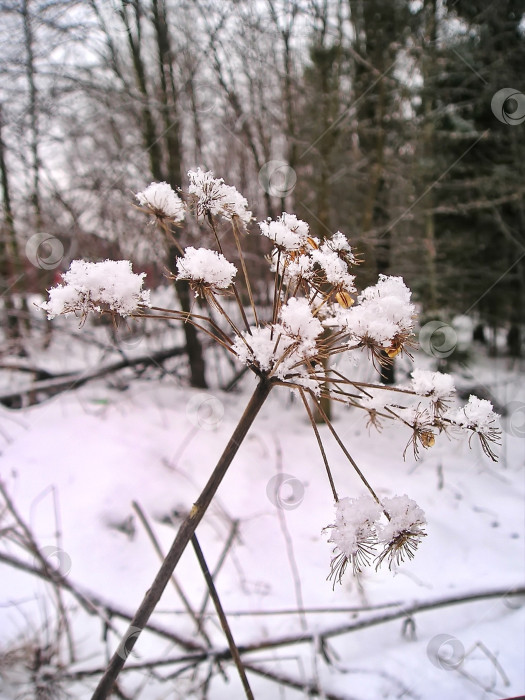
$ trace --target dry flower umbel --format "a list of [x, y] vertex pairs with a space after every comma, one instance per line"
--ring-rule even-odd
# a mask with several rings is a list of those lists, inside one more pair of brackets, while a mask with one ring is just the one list
[[[90, 311], [175, 319], [192, 324], [224, 348], [231, 356], [248, 367], [267, 387], [282, 386], [299, 393], [315, 434], [336, 507], [336, 522], [329, 526], [331, 542], [335, 547], [329, 578], [338, 582], [349, 565], [356, 575], [374, 560], [377, 566], [386, 561], [390, 569], [412, 558], [425, 533], [425, 513], [407, 495], [380, 498], [356, 463], [323, 410], [322, 398], [360, 409], [368, 415], [368, 424], [379, 429], [386, 420], [396, 421], [410, 430], [409, 443], [417, 459], [421, 450], [431, 449], [440, 433], [465, 432], [470, 440], [477, 436], [486, 455], [496, 460], [493, 447], [500, 435], [491, 403], [472, 396], [464, 408], [452, 408], [454, 382], [449, 375], [415, 369], [410, 387], [394, 387], [362, 382], [344, 374], [329, 360], [338, 355], [366, 351], [374, 363], [387, 363], [413, 346], [415, 311], [410, 291], [401, 277], [380, 275], [376, 284], [357, 292], [353, 270], [359, 261], [347, 237], [341, 231], [322, 239], [311, 236], [308, 224], [286, 211], [277, 219], [258, 222], [260, 233], [273, 245], [267, 259], [274, 273], [272, 309], [257, 308], [252, 291], [253, 285], [243, 251], [243, 229], [253, 219], [245, 197], [208, 171], [196, 170], [188, 172], [189, 186], [184, 202], [166, 183], [152, 183], [136, 197], [144, 210], [153, 214], [162, 232], [181, 222], [192, 212], [212, 230], [217, 250], [187, 247], [177, 261], [176, 279], [188, 281], [196, 294], [221, 314], [219, 321], [202, 313], [193, 313], [150, 307], [147, 292], [142, 292], [142, 275], [133, 275], [127, 261], [98, 263], [74, 261], [64, 277], [64, 285], [50, 290], [50, 301], [43, 305], [51, 316], [75, 311], [83, 316]], [[368, 495], [357, 498], [339, 498], [324, 447], [308, 399], [313, 402]], [[216, 223], [217, 216], [229, 223], [240, 262], [240, 270], [225, 257]], [[239, 325], [219, 297], [229, 293], [243, 320]], [[236, 277], [241, 275], [249, 298], [249, 308], [245, 309], [236, 286]], [[100, 265], [105, 266], [105, 285], [100, 285]]]

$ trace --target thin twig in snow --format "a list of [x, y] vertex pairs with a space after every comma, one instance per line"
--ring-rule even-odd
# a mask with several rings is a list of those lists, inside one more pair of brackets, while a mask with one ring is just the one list
[[2, 481], [0, 479], [0, 491], [6, 504], [7, 508], [21, 529], [24, 541], [19, 543], [38, 560], [43, 568], [48, 574], [47, 579], [51, 584], [54, 592], [59, 613], [59, 619], [64, 625], [64, 629], [68, 645], [69, 656], [71, 661], [75, 661], [75, 652], [72, 632], [62, 596], [60, 587], [57, 580], [60, 575], [51, 567], [46, 559], [42, 554], [33, 534], [19, 513], [6, 490]]

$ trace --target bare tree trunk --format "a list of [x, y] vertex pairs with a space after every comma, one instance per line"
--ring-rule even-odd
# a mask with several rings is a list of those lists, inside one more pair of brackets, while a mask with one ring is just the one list
[[29, 97], [30, 139], [32, 182], [31, 200], [33, 207], [37, 229], [42, 226], [42, 218], [40, 188], [40, 171], [39, 138], [38, 97], [35, 76], [35, 70], [33, 44], [34, 44], [32, 24], [29, 4], [29, 0], [22, 0], [21, 15], [22, 13], [26, 56], [25, 57], [26, 69]]
[[[173, 71], [173, 58], [168, 27], [165, 4], [163, 0], [153, 0], [153, 23], [156, 35], [162, 107], [164, 151], [166, 155], [166, 176], [165, 180], [175, 189], [182, 185], [182, 160], [180, 138], [180, 122], [177, 103], [178, 97]], [[200, 341], [196, 330], [192, 324], [186, 322], [184, 329], [189, 362], [192, 386], [202, 388], [208, 387], [205, 377], [205, 365]], [[189, 312], [191, 308], [191, 294], [188, 282], [184, 281], [174, 282], [176, 292], [183, 311]], [[175, 245], [171, 244], [168, 248], [168, 258], [171, 271], [176, 271], [176, 261], [180, 254], [180, 249]]]
[[2, 109], [0, 104], [0, 173], [4, 219], [0, 231], [0, 283], [2, 288], [1, 292], [4, 302], [5, 326], [7, 338], [13, 340], [20, 340], [22, 333], [21, 323], [13, 297], [17, 282], [22, 273], [14, 220], [11, 204], [9, 181], [5, 152], [5, 146], [3, 138], [3, 120]]
[[[437, 8], [436, 0], [426, 0], [425, 5], [426, 18], [424, 42], [428, 44], [424, 48], [421, 65], [424, 86], [423, 99], [424, 122], [423, 129], [422, 157], [424, 174], [423, 179], [423, 186], [428, 187], [429, 182], [433, 180], [434, 174], [431, 170], [435, 163], [434, 144], [434, 131], [435, 95], [433, 86], [430, 82], [432, 72], [436, 72]], [[429, 190], [425, 195], [423, 205], [425, 210], [424, 219], [424, 243], [426, 259], [427, 281], [427, 308], [433, 310], [438, 309], [436, 269], [435, 220], [434, 208], [435, 200], [433, 191]]]
[[[134, 1], [134, 28], [132, 28], [127, 9], [127, 3], [123, 0], [120, 15], [126, 29], [130, 54], [134, 68], [136, 85], [143, 99], [142, 116], [142, 132], [143, 142], [149, 157], [151, 174], [156, 181], [168, 181], [174, 189], [181, 186], [181, 177], [180, 123], [177, 110], [177, 95], [173, 71], [173, 61], [164, 2], [157, 0], [153, 1], [153, 15], [152, 20], [157, 44], [158, 70], [160, 85], [161, 110], [163, 130], [162, 134], [158, 134], [152, 110], [145, 65], [142, 56], [141, 42], [142, 32], [142, 6], [140, 0]], [[202, 346], [196, 330], [191, 324], [187, 323], [184, 327], [187, 354], [190, 368], [190, 381], [192, 386], [204, 388], [207, 386]], [[182, 310], [188, 312], [191, 307], [190, 289], [187, 282], [176, 282], [174, 286]], [[166, 240], [168, 253], [168, 265], [171, 271], [176, 270], [176, 260], [180, 253], [177, 247]]]

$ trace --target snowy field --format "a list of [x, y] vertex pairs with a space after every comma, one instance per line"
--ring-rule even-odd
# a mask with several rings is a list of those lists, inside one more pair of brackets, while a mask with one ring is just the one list
[[[256, 646], [243, 655], [255, 698], [418, 698], [422, 700], [508, 698], [525, 694], [525, 597], [511, 594], [524, 585], [525, 461], [523, 414], [525, 383], [520, 367], [478, 354], [454, 374], [457, 387], [487, 386], [502, 405], [512, 405], [512, 413], [505, 420], [497, 465], [484, 456], [477, 441], [440, 439], [415, 462], [411, 450], [402, 458], [410, 432], [387, 424], [381, 433], [366, 427], [366, 416], [354, 409], [335, 407], [335, 426], [351, 454], [382, 497], [406, 493], [425, 510], [428, 532], [414, 559], [393, 570], [369, 568], [356, 580], [348, 569], [341, 585], [328, 582], [332, 546], [322, 529], [334, 520], [333, 499], [315, 437], [301, 403], [284, 388], [274, 390], [257, 418], [197, 533], [210, 570], [222, 563], [215, 582], [238, 647]], [[51, 561], [77, 590], [98, 598], [98, 611], [113, 609], [110, 631], [96, 615], [88, 615], [74, 596], [63, 593], [76, 661], [70, 664], [67, 635], [36, 672], [35, 651], [56, 648], [57, 602], [52, 586], [28, 573], [1, 562], [0, 605], [0, 698], [33, 698], [38, 677], [51, 697], [89, 698], [104, 666], [126, 628], [125, 613], [133, 613], [156, 574], [160, 562], [138, 512], [144, 513], [164, 552], [210, 474], [256, 384], [248, 374], [233, 392], [189, 390], [169, 376], [151, 379], [98, 381], [22, 411], [0, 410], [2, 481], [22, 517]], [[150, 700], [165, 698], [241, 698], [245, 696], [231, 660], [219, 670], [205, 647], [228, 648], [209, 599], [200, 635], [174, 587], [168, 586], [152, 621], [169, 634], [143, 633], [119, 679], [123, 697]], [[49, 368], [65, 370], [99, 364], [108, 358], [107, 351], [56, 334], [53, 346], [40, 358]], [[194, 611], [200, 611], [207, 590], [192, 548], [188, 548], [176, 570], [177, 581]], [[363, 488], [324, 425], [319, 427], [340, 495], [358, 497]], [[35, 565], [4, 529], [13, 519], [4, 513], [1, 552]], [[201, 653], [201, 663], [187, 662], [136, 670], [131, 667]], [[495, 592], [494, 596], [414, 612], [414, 607]], [[410, 368], [405, 359], [398, 364], [398, 381], [406, 381]], [[433, 359], [418, 353], [415, 365], [434, 369]], [[61, 674], [63, 696], [46, 678]], [[219, 385], [210, 358], [210, 385]], [[354, 371], [361, 377], [374, 378], [360, 365]], [[177, 635], [188, 646], [177, 646], [168, 634]], [[127, 348], [130, 353], [144, 350], [140, 343]], [[276, 497], [275, 476], [283, 482]], [[275, 677], [288, 683], [278, 687]]]

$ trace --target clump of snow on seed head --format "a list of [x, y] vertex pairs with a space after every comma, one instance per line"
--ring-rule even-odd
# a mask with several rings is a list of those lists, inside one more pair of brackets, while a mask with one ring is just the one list
[[269, 326], [263, 327], [250, 327], [250, 333], [244, 332], [241, 338], [237, 337], [232, 347], [239, 360], [246, 365], [253, 365], [264, 371], [269, 371], [275, 362], [275, 352], [276, 338], [272, 338], [272, 332]]
[[424, 511], [419, 507], [415, 501], [411, 499], [406, 495], [400, 496], [395, 496], [391, 498], [383, 498], [382, 502], [386, 511], [390, 515], [390, 520], [384, 525], [378, 528], [378, 540], [381, 542], [390, 542], [404, 532], [412, 532], [416, 534], [422, 526], [426, 524], [426, 519]]
[[286, 304], [282, 306], [280, 315], [282, 328], [283, 332], [292, 337], [298, 339], [303, 343], [315, 343], [315, 339], [323, 332], [323, 327], [321, 323], [313, 314], [307, 299], [292, 297]]
[[[390, 569], [394, 563], [400, 564], [407, 558], [412, 559], [419, 544], [426, 534], [424, 530], [426, 519], [423, 510], [412, 500], [405, 495], [382, 499], [381, 504], [368, 495], [357, 498], [341, 498], [336, 504], [336, 522], [328, 526], [331, 534], [329, 541], [335, 545], [329, 578], [335, 583], [341, 579], [350, 563], [355, 574], [360, 573], [364, 567], [369, 565], [374, 557], [377, 564], [376, 569], [387, 559]], [[376, 557], [376, 549], [380, 545], [384, 548]]]
[[329, 284], [335, 287], [343, 289], [348, 292], [356, 292], [354, 284], [355, 276], [348, 273], [348, 265], [347, 261], [340, 257], [336, 249], [332, 248], [329, 241], [325, 241], [320, 248], [312, 251], [311, 256], [312, 260], [321, 268], [325, 281]]
[[289, 251], [295, 251], [304, 247], [307, 243], [309, 232], [309, 227], [307, 223], [298, 219], [295, 215], [284, 213], [274, 221], [270, 219], [258, 223], [261, 230], [261, 234], [269, 238], [275, 245], [279, 249]]
[[397, 336], [405, 336], [410, 333], [413, 327], [414, 306], [410, 301], [411, 293], [401, 277], [379, 275], [379, 280], [377, 284], [366, 288], [358, 297], [358, 304], [341, 314], [347, 329], [352, 336], [359, 340], [369, 338], [382, 346]]
[[229, 262], [222, 254], [212, 250], [204, 248], [195, 249], [191, 246], [185, 249], [184, 256], [178, 259], [176, 263], [178, 271], [177, 280], [188, 280], [198, 284], [220, 289], [227, 289], [232, 283], [233, 279], [237, 273], [237, 269], [234, 264]]
[[169, 218], [176, 222], [181, 222], [185, 216], [185, 207], [183, 202], [177, 194], [168, 183], [162, 182], [158, 183], [152, 182], [146, 189], [136, 194], [136, 198], [142, 206], [150, 210], [152, 214], [160, 218]]
[[482, 432], [491, 427], [500, 416], [493, 411], [492, 403], [487, 400], [481, 399], [473, 395], [470, 395], [468, 402], [465, 406], [455, 412], [450, 412], [447, 416], [455, 425], [478, 432]]
[[442, 373], [419, 369], [415, 369], [412, 373], [412, 377], [411, 388], [416, 394], [424, 396], [430, 396], [437, 399], [448, 397], [455, 392], [454, 380], [451, 375]]
[[362, 545], [368, 543], [375, 538], [375, 523], [380, 518], [382, 510], [376, 501], [369, 495], [354, 498], [346, 497], [342, 498], [335, 504], [336, 510], [335, 522], [330, 528], [331, 537], [328, 541], [336, 545], [337, 549], [349, 559], [356, 555]]
[[189, 185], [189, 193], [194, 199], [197, 215], [204, 216], [210, 214], [214, 216], [221, 216], [229, 220], [237, 217], [247, 225], [252, 218], [252, 212], [248, 210], [248, 202], [234, 186], [225, 185], [223, 178], [214, 178], [212, 171], [203, 171], [199, 168], [188, 171]]
[[304, 298], [292, 297], [280, 310], [279, 323], [262, 327], [253, 327], [235, 340], [232, 348], [240, 360], [246, 364], [255, 366], [261, 370], [274, 372], [277, 378], [293, 382], [318, 393], [319, 389], [319, 382], [311, 378], [305, 363], [318, 354], [319, 350], [317, 342], [324, 329], [321, 323], [314, 315], [308, 301]]
[[347, 238], [341, 231], [337, 231], [337, 232], [333, 234], [331, 238], [325, 240], [330, 249], [340, 253], [344, 253], [346, 259], [350, 262], [354, 263], [356, 262], [355, 257], [352, 252], [352, 248]]
[[49, 300], [41, 305], [51, 319], [58, 315], [72, 312], [80, 313], [84, 318], [89, 311], [109, 311], [126, 317], [138, 310], [140, 306], [150, 306], [149, 291], [142, 290], [143, 280], [145, 273], [135, 274], [129, 261], [107, 261], [94, 263], [81, 260], [71, 261], [70, 269], [63, 275], [64, 284], [49, 290]]

